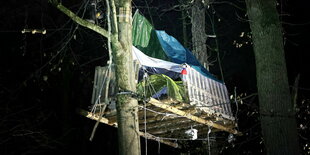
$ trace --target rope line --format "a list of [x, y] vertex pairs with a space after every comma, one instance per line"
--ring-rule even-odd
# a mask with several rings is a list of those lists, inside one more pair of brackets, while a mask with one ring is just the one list
[[[147, 132], [146, 127], [147, 124], [145, 123], [147, 123], [146, 116], [146, 103], [145, 99], [143, 100], [144, 106], [144, 132], [146, 136]], [[146, 88], [146, 85], [144, 85], [143, 89], [143, 93], [144, 97], [143, 95], [144, 99], [146, 96], [146, 90], [145, 92]], [[147, 155], [147, 138], [145, 138], [145, 154]], [[143, 79], [146, 80], [146, 78], [143, 74]]]

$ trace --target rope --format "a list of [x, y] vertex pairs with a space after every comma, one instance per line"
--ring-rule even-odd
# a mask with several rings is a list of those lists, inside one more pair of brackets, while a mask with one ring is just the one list
[[160, 154], [160, 142], [158, 138], [157, 142], [158, 140], [158, 154]]
[[[235, 116], [236, 122], [238, 122], [238, 115], [237, 117], [238, 113], [238, 108], [237, 95], [237, 89], [238, 88], [234, 87], [234, 99], [236, 106], [236, 111]], [[238, 123], [236, 123], [236, 124], [237, 124]]]
[[105, 73], [104, 78], [101, 84], [99, 89], [99, 93], [95, 101], [95, 103], [91, 110], [92, 114], [93, 112], [94, 114], [97, 109], [97, 107], [100, 103], [99, 100], [101, 97], [101, 95], [104, 83], [105, 83], [107, 75], [109, 71], [109, 68], [106, 73], [105, 71]]
[[[176, 114], [170, 113], [166, 113], [155, 111], [151, 109], [147, 108], [143, 106], [139, 106], [139, 107], [154, 113], [162, 115], [165, 115], [166, 118], [166, 116], [169, 117], [170, 116], [178, 118], [187, 118], [184, 116], [180, 116]], [[163, 117], [162, 121], [164, 119]]]
[[[146, 136], [147, 134], [147, 127], [146, 129], [147, 124], [146, 113], [146, 104], [144, 100], [144, 131]], [[145, 138], [145, 154], [147, 155], [147, 138]]]
[[152, 25], [154, 25], [151, 12], [150, 13], [150, 8], [148, 4], [147, 0], [145, 0], [145, 1], [148, 11], [151, 21]]
[[209, 155], [211, 155], [211, 151], [210, 138], [209, 134], [211, 133], [211, 129], [209, 125], [208, 127], [209, 128], [207, 136], [208, 142], [208, 149]]
[[[147, 77], [148, 77], [148, 71], [144, 69], [144, 73], [143, 77], [145, 82], [145, 88], [147, 84], [149, 86], [148, 89], [150, 93], [150, 94], [154, 94], [152, 93], [156, 94], [155, 88], [154, 87], [150, 81], [149, 81]], [[144, 94], [145, 96], [147, 95], [145, 94]], [[146, 92], [146, 87], [145, 90]], [[157, 99], [159, 99], [158, 97]]]
[[[146, 95], [146, 83], [143, 88], [143, 93], [144, 101], [143, 99], [144, 107], [144, 128], [145, 136], [147, 134], [146, 127], [146, 121], [147, 123], [146, 116], [146, 103], [145, 99]], [[147, 155], [147, 138], [145, 138], [145, 154]], [[144, 72], [143, 78], [144, 82], [146, 80], [146, 76], [144, 75], [147, 73]]]
[[[160, 139], [164, 140], [179, 141], [208, 141], [208, 138], [201, 138], [193, 140], [194, 139], [180, 138], [175, 138], [161, 137], [157, 137], [155, 138], [160, 140]], [[214, 137], [209, 137], [209, 141], [216, 141], [214, 139], [216, 138]]]
[[[101, 97], [101, 95], [105, 81], [106, 81], [106, 86], [105, 99], [105, 103], [103, 107], [101, 105], [99, 108], [99, 118], [95, 125], [93, 129], [89, 140], [92, 141], [95, 134], [96, 130], [103, 115], [106, 107], [109, 101], [108, 100], [108, 92], [110, 80], [111, 79], [106, 77], [110, 77], [112, 64], [112, 59], [111, 42], [111, 30], [110, 13], [110, 7], [109, 2], [110, 1], [106, 0], [107, 7], [107, 11], [108, 29], [108, 47], [109, 55], [108, 68], [104, 76], [104, 79], [101, 84], [98, 96], [92, 109], [92, 112], [95, 112], [97, 107], [98, 104], [99, 106], [99, 101]], [[96, 20], [96, 25], [97, 23], [97, 18]], [[95, 8], [96, 10], [96, 6], [95, 4]]]
[[[105, 82], [107, 78], [107, 76], [110, 71], [110, 69], [108, 69], [105, 74], [104, 79], [100, 87], [99, 93], [94, 105], [92, 108], [91, 112], [94, 113], [96, 110], [98, 105], [100, 105], [99, 103], [100, 103], [99, 101], [101, 97], [101, 93]], [[91, 135], [89, 140], [92, 141], [94, 137], [96, 130], [102, 117], [102, 116], [104, 113], [106, 107], [106, 103], [103, 107], [103, 108], [100, 106], [99, 109], [100, 107], [99, 112], [99, 118], [94, 127], [93, 128]], [[109, 67], [111, 67], [110, 65]]]

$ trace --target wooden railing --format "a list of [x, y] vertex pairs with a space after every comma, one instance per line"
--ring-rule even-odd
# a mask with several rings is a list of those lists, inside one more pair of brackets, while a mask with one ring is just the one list
[[[229, 98], [228, 92], [226, 86], [222, 83], [207, 77], [203, 75], [194, 69], [187, 65], [186, 68], [187, 74], [182, 76], [183, 81], [187, 91], [189, 102], [189, 104], [196, 106], [198, 110], [199, 109], [210, 114], [214, 114], [230, 120], [235, 120], [231, 110], [231, 104]], [[94, 84], [92, 100], [92, 106], [94, 106], [96, 102], [98, 106], [105, 105], [105, 96], [111, 97], [115, 95], [115, 88], [112, 86], [115, 86], [114, 69], [112, 69], [112, 74], [109, 76], [106, 75], [107, 67], [96, 67], [96, 71], [94, 80]], [[105, 81], [104, 77], [111, 79], [109, 87], [107, 87]], [[139, 67], [135, 64], [136, 71], [137, 73]], [[109, 90], [108, 95], [106, 93], [107, 88]], [[136, 82], [138, 78], [136, 73]]]
[[227, 119], [234, 120], [233, 114], [232, 114], [230, 102], [227, 89], [225, 85], [226, 84], [221, 83], [210, 78], [206, 77], [194, 69], [189, 66], [186, 66], [186, 68], [187, 74], [183, 75], [183, 82], [187, 89], [189, 100], [191, 105], [194, 105], [199, 109], [212, 114], [220, 115], [225, 118]]

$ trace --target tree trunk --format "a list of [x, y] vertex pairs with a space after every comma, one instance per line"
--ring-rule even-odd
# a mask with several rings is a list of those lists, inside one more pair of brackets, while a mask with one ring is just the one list
[[188, 48], [188, 43], [187, 36], [188, 38], [187, 33], [187, 25], [186, 18], [187, 20], [186, 11], [184, 10], [182, 10], [182, 25], [183, 39], [183, 43], [184, 47]]
[[259, 102], [262, 132], [267, 154], [277, 155], [276, 154], [282, 155], [286, 154], [291, 155], [295, 155], [299, 153], [298, 144], [297, 129], [294, 109], [292, 104], [290, 95], [285, 61], [283, 40], [282, 35], [280, 22], [276, 8], [276, 1], [272, 0], [246, 0], [247, 11], [253, 36], [255, 58], [256, 62], [256, 71]]
[[107, 31], [99, 26], [87, 21], [82, 19], [79, 17], [56, 0], [49, 0], [54, 5], [61, 11], [69, 17], [75, 22], [82, 26], [86, 27], [96, 32], [105, 37], [110, 37], [111, 41], [112, 48], [113, 54], [113, 61], [116, 67], [116, 80], [119, 91], [117, 97], [117, 106], [116, 104], [117, 112], [118, 131], [119, 149], [119, 154], [138, 155], [140, 154], [140, 138], [139, 134], [138, 113], [138, 104], [137, 100], [133, 96], [136, 91], [136, 86], [134, 76], [134, 70], [132, 58], [132, 27], [131, 0], [115, 0], [115, 5], [113, 0], [109, 1], [112, 8], [111, 13], [112, 11], [111, 17], [113, 20], [111, 24], [112, 28], [112, 35]]
[[191, 18], [192, 28], [191, 27], [192, 33], [192, 44], [193, 50], [192, 50], [194, 54], [199, 61], [205, 68], [209, 70], [208, 57], [206, 44], [205, 19], [205, 7], [202, 1], [203, 0], [194, 0], [192, 8], [192, 14]]
[[[209, 70], [209, 66], [207, 48], [206, 41], [207, 37], [206, 33], [205, 10], [205, 5], [207, 5], [203, 3], [208, 3], [208, 1], [198, 0], [194, 0], [192, 8], [192, 14], [191, 18], [192, 28], [191, 27], [192, 35], [192, 40], [193, 52], [196, 57], [203, 66], [208, 70]], [[201, 151], [204, 153], [217, 154], [219, 153], [218, 147], [216, 147], [218, 142], [216, 141], [211, 141], [210, 144], [206, 143], [203, 143], [204, 147], [205, 148]], [[212, 26], [214, 34], [215, 34], [214, 29], [214, 22]], [[216, 137], [215, 133], [212, 134], [212, 136]], [[209, 150], [209, 145], [213, 148]]]
[[119, 93], [117, 96], [117, 106], [116, 104], [117, 112], [118, 132], [119, 148], [120, 154], [136, 155], [140, 155], [140, 138], [139, 134], [138, 113], [138, 104], [136, 99], [131, 96], [136, 92], [136, 88], [135, 84], [133, 63], [132, 56], [132, 25], [131, 16], [132, 18], [131, 9], [131, 0], [117, 0], [115, 1], [118, 20], [117, 24], [118, 30], [118, 38], [112, 38], [112, 46], [114, 62], [116, 66], [116, 78], [119, 89]]

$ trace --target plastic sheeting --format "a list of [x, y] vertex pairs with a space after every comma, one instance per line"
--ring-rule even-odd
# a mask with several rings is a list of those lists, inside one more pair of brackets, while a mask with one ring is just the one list
[[159, 59], [150, 57], [146, 55], [138, 49], [137, 48], [133, 46], [132, 48], [133, 56], [133, 60], [137, 60], [143, 66], [157, 68], [159, 68], [174, 72], [179, 73], [183, 70], [182, 65], [180, 64], [175, 63], [166, 61]]
[[173, 62], [181, 64], [185, 63], [189, 65], [193, 68], [199, 72], [203, 75], [207, 77], [222, 83], [223, 82], [217, 79], [203, 67], [192, 53], [192, 52], [185, 48], [180, 44], [178, 40], [177, 40], [173, 37], [169, 35], [164, 31], [158, 31], [157, 29], [156, 33], [159, 41], [162, 47], [166, 54], [172, 61]]
[[145, 17], [136, 12], [134, 15], [133, 20], [133, 29], [132, 31], [133, 45], [142, 51], [147, 55], [151, 57], [152, 57], [168, 61], [170, 61], [170, 60], [165, 53], [162, 48], [157, 37], [155, 30], [149, 22]]
[[173, 37], [169, 35], [164, 31], [155, 30], [145, 17], [136, 12], [133, 18], [133, 45], [135, 46], [148, 56], [164, 60], [169, 61], [180, 64], [186, 63], [199, 72], [203, 75], [216, 81], [222, 83], [222, 81], [218, 80], [201, 65], [195, 57], [189, 50], [185, 48]]

